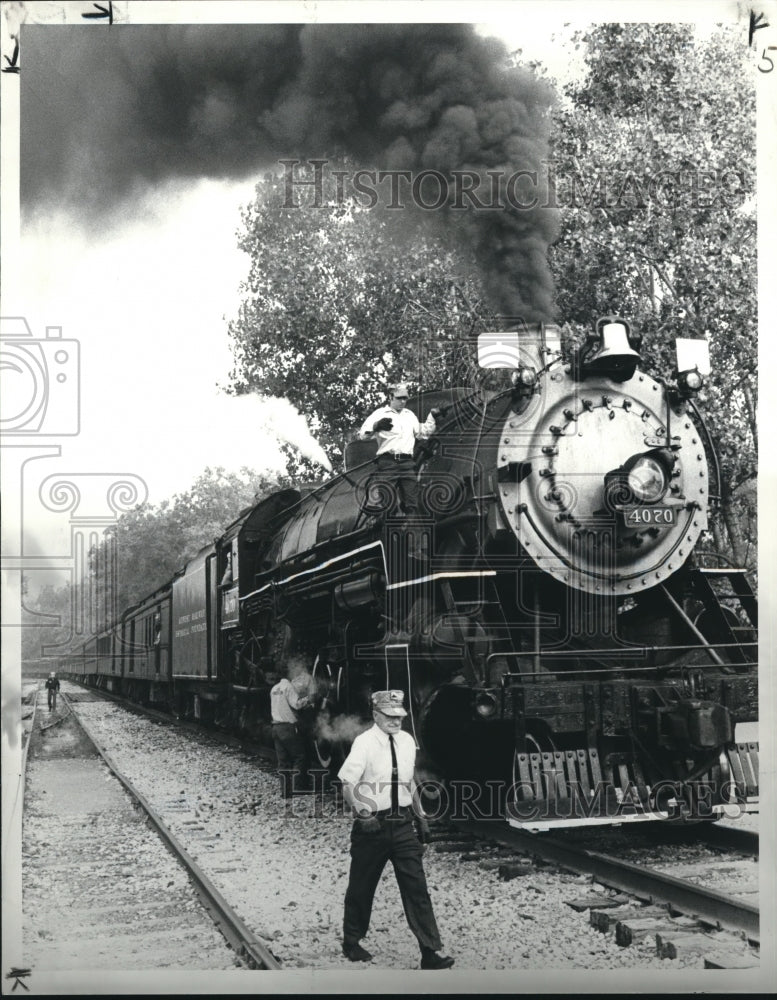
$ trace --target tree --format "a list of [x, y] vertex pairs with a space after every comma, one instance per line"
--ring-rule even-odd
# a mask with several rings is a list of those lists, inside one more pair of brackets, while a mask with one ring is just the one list
[[[122, 515], [100, 544], [90, 551], [88, 576], [74, 585], [43, 587], [36, 599], [29, 602], [23, 645], [25, 659], [39, 658], [42, 645], [67, 647], [72, 625], [77, 622], [76, 647], [90, 635], [98, 633], [111, 625], [120, 612], [149, 595], [172, 578], [198, 550], [218, 537], [240, 512], [279, 486], [278, 481], [244, 467], [240, 473], [228, 473], [222, 468], [206, 468], [189, 489], [156, 505], [147, 502]], [[60, 617], [61, 627], [40, 627], [44, 620], [33, 616], [37, 614]]]
[[576, 45], [585, 47], [587, 76], [566, 88], [566, 100], [557, 111], [553, 158], [563, 232], [550, 253], [562, 315], [579, 330], [590, 329], [594, 317], [614, 312], [635, 321], [645, 337], [643, 355], [657, 370], [672, 371], [671, 345], [675, 337], [708, 338], [714, 373], [698, 399], [721, 457], [721, 517], [712, 521], [717, 541], [741, 564], [752, 558], [753, 485], [756, 474], [756, 411], [755, 106], [752, 70], [741, 34], [722, 29], [701, 41], [689, 25], [603, 24], [577, 36]]
[[407, 210], [399, 213], [333, 201], [318, 208], [286, 208], [283, 179], [269, 174], [257, 188], [257, 198], [244, 214], [239, 244], [252, 258], [238, 318], [229, 327], [235, 361], [232, 377], [235, 393], [252, 391], [286, 397], [306, 415], [332, 460], [337, 461], [344, 436], [360, 424], [363, 416], [383, 400], [387, 382], [407, 378], [422, 387], [450, 385], [472, 374], [466, 334], [489, 313], [473, 258], [449, 243], [434, 221]]
[[[278, 486], [278, 481], [244, 467], [240, 473], [227, 472], [222, 468], [206, 468], [190, 489], [156, 505], [144, 503], [120, 517], [113, 532], [118, 559], [117, 588], [114, 607], [120, 610], [140, 600], [171, 579], [200, 548], [216, 539], [241, 511]], [[91, 553], [91, 571], [99, 575], [99, 566], [106, 561], [106, 542]]]
[[65, 646], [70, 636], [70, 625], [73, 614], [75, 595], [69, 582], [59, 587], [49, 584], [42, 587], [34, 598], [25, 591], [22, 613], [22, 662], [28, 663], [38, 660], [42, 657], [44, 647]]

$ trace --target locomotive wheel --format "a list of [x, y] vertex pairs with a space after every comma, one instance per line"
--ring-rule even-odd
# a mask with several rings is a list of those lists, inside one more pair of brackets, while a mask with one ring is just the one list
[[312, 676], [317, 692], [321, 687], [326, 690], [320, 708], [321, 726], [317, 723], [313, 736], [313, 745], [318, 763], [322, 767], [331, 771], [343, 755], [336, 748], [335, 743], [324, 735], [327, 722], [337, 711], [340, 698], [340, 687], [342, 671], [338, 670], [336, 678], [329, 663], [322, 661], [321, 656], [317, 655], [313, 665]]

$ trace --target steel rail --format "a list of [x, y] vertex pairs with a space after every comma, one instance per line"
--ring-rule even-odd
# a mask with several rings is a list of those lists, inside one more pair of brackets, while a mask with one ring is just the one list
[[121, 772], [109, 754], [101, 747], [88, 727], [73, 709], [70, 703], [63, 694], [71, 710], [71, 714], [111, 771], [148, 816], [167, 847], [184, 866], [189, 874], [205, 908], [221, 933], [246, 966], [258, 969], [277, 970], [282, 968], [281, 963], [245, 924], [186, 850], [184, 846], [168, 828], [148, 801]]
[[729, 848], [751, 856], [759, 856], [759, 833], [751, 829], [743, 829], [729, 826], [718, 823], [705, 823], [699, 833], [699, 841], [711, 846]]
[[37, 682], [32, 698], [32, 713], [29, 730], [22, 733], [23, 746], [22, 748], [17, 790], [10, 810], [15, 811], [20, 801], [23, 814], [24, 808], [26, 789], [27, 764], [30, 746], [35, 729], [38, 696], [40, 688]]
[[733, 896], [679, 879], [674, 876], [580, 847], [571, 845], [544, 834], [538, 835], [504, 827], [501, 820], [454, 820], [453, 823], [481, 838], [488, 838], [527, 854], [532, 854], [544, 860], [576, 872], [591, 874], [601, 884], [650, 902], [668, 904], [679, 911], [709, 924], [737, 932], [744, 932], [749, 940], [758, 943], [760, 939], [758, 908]]
[[32, 713], [29, 731], [25, 734], [26, 737], [22, 751], [21, 769], [22, 781], [22, 790], [24, 787], [24, 777], [26, 773], [26, 767], [29, 748], [32, 737], [34, 731], [37, 712], [37, 701], [40, 688], [37, 684], [32, 697]]

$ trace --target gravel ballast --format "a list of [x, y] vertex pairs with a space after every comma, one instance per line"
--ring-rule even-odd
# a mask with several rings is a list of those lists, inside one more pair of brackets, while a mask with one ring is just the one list
[[[39, 718], [31, 746], [25, 802], [22, 856], [24, 961], [33, 972], [35, 988], [41, 973], [88, 970], [233, 970], [240, 965], [198, 900], [187, 873], [148, 826], [123, 787], [97, 755], [69, 713], [46, 713], [45, 692], [38, 692]], [[42, 720], [49, 728], [43, 733], [39, 729]]]
[[[348, 877], [350, 817], [337, 813], [331, 796], [316, 804], [311, 797], [294, 798], [291, 815], [285, 815], [276, 776], [261, 769], [246, 753], [128, 712], [111, 702], [81, 702], [75, 708], [119, 768], [137, 786], [251, 929], [263, 938], [285, 968], [341, 969], [366, 967], [348, 962], [341, 954], [342, 907]], [[578, 913], [565, 904], [574, 898], [607, 891], [571, 874], [536, 868], [528, 875], [504, 882], [496, 869], [461, 860], [459, 853], [437, 853], [432, 846], [425, 855], [425, 868], [445, 951], [455, 956], [457, 970], [613, 970], [700, 967], [698, 956], [668, 961], [657, 958], [654, 939], [623, 947], [590, 926], [587, 912]], [[418, 948], [405, 920], [396, 883], [389, 865], [377, 889], [370, 930], [363, 943], [374, 955], [370, 969], [410, 970], [419, 968]]]

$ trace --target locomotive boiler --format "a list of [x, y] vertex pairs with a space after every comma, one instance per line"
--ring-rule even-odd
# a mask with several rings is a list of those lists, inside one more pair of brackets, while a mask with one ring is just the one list
[[401, 687], [426, 775], [466, 789], [476, 805], [531, 828], [675, 817], [714, 818], [726, 809], [758, 807], [758, 747], [738, 737], [737, 726], [757, 719], [756, 599], [743, 570], [701, 556], [698, 550], [719, 485], [714, 448], [694, 400], [708, 370], [703, 341], [679, 341], [677, 370], [661, 378], [640, 369], [640, 339], [623, 320], [606, 316], [579, 348], [563, 349], [558, 327], [540, 324], [486, 339], [481, 363], [510, 372], [502, 388], [425, 391], [407, 404], [422, 421], [433, 407], [440, 412], [435, 433], [415, 447], [420, 508], [407, 517], [390, 476], [378, 471], [374, 442], [352, 441], [345, 449], [345, 471], [319, 484], [279, 490], [246, 511], [169, 582], [62, 670], [247, 734], [261, 733], [268, 715], [270, 686], [289, 667], [311, 672], [320, 696], [314, 741], [320, 764], [334, 771], [356, 732], [369, 721], [372, 690]]

